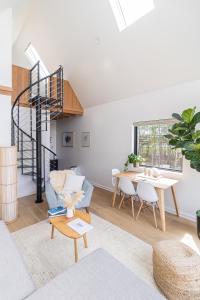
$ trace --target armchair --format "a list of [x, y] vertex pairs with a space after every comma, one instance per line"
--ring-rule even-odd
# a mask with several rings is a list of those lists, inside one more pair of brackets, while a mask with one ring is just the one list
[[[79, 209], [85, 208], [88, 213], [89, 209], [93, 191], [93, 187], [91, 183], [87, 180], [85, 178], [83, 185], [84, 196], [80, 202], [76, 205], [76, 208]], [[53, 188], [50, 182], [50, 180], [48, 180], [48, 182], [46, 184], [46, 192], [45, 190], [46, 198], [48, 203], [49, 209], [54, 208], [58, 206], [63, 206], [63, 202]]]

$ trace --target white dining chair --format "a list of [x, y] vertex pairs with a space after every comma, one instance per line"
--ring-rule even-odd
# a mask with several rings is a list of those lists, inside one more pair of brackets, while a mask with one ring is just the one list
[[114, 188], [116, 185], [116, 178], [117, 177], [113, 176], [117, 174], [120, 173], [120, 170], [118, 169], [112, 169], [112, 184]]
[[125, 199], [126, 196], [128, 200], [130, 198], [131, 200], [132, 214], [134, 218], [134, 202], [133, 202], [136, 198], [137, 194], [135, 190], [134, 186], [130, 179], [126, 177], [121, 177], [119, 181], [119, 186], [120, 190], [122, 193], [122, 197], [119, 205], [119, 209], [120, 209]]
[[157, 229], [157, 223], [156, 212], [155, 208], [156, 208], [158, 200], [158, 196], [156, 191], [154, 187], [149, 183], [143, 181], [138, 183], [137, 190], [138, 197], [140, 198], [141, 204], [138, 211], [136, 218], [137, 220], [139, 216], [143, 207], [146, 206], [146, 207], [151, 206], [153, 210], [153, 214], [154, 218], [155, 226]]

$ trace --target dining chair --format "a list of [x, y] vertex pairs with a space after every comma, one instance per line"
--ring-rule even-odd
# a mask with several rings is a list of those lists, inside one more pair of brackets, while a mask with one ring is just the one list
[[116, 185], [116, 178], [117, 177], [113, 176], [117, 174], [120, 173], [120, 170], [118, 169], [112, 169], [112, 184], [114, 188]]
[[126, 196], [128, 200], [130, 198], [131, 200], [132, 214], [134, 218], [134, 205], [133, 201], [134, 201], [137, 195], [137, 194], [134, 187], [133, 183], [131, 182], [129, 178], [125, 177], [121, 177], [119, 181], [119, 186], [120, 190], [122, 193], [122, 197], [119, 205], [119, 209], [120, 209], [124, 201], [124, 200]]
[[139, 182], [137, 188], [137, 194], [140, 199], [141, 203], [137, 214], [136, 219], [137, 220], [140, 214], [143, 207], [146, 206], [146, 207], [151, 206], [153, 210], [153, 214], [154, 218], [155, 226], [157, 229], [157, 224], [156, 211], [155, 209], [157, 205], [158, 201], [158, 196], [156, 191], [154, 187], [149, 183], [142, 181], [143, 182]]

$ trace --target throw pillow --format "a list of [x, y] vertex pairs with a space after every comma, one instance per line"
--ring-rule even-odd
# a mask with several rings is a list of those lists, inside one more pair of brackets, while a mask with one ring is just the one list
[[68, 175], [65, 182], [63, 191], [66, 192], [72, 192], [70, 193], [80, 192], [82, 190], [82, 186], [85, 178], [85, 176], [82, 176], [69, 174]]

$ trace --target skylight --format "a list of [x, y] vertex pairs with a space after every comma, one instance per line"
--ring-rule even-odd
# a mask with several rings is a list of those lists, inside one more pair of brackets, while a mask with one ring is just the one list
[[111, 6], [119, 29], [121, 31], [125, 29], [142, 17], [151, 11], [155, 8], [154, 4], [154, 0], [109, 0]]
[[25, 51], [25, 53], [28, 59], [32, 66], [34, 66], [39, 60], [40, 62], [40, 74], [41, 78], [45, 77], [49, 75], [50, 75], [50, 74], [43, 62], [33, 45], [30, 43], [27, 47]]

